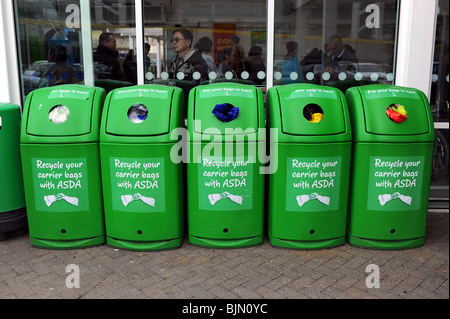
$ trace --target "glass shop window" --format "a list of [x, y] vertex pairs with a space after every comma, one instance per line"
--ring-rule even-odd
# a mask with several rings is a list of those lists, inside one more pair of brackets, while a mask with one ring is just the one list
[[[144, 69], [145, 82], [180, 86], [187, 92], [195, 85], [224, 81], [231, 81], [265, 87], [266, 79], [266, 49], [267, 7], [266, 0], [238, 1], [222, 1], [179, 0], [175, 1], [143, 1], [144, 33]], [[95, 86], [103, 87], [108, 91], [117, 87], [132, 85], [137, 83], [135, 2], [131, 0], [92, 1], [80, 0], [39, 1], [34, 0], [16, 0], [23, 86], [25, 95], [36, 88], [68, 83], [85, 83], [86, 78], [83, 54], [92, 54]], [[91, 19], [91, 42], [88, 50], [82, 40], [81, 20], [86, 17], [80, 17], [80, 3], [89, 3]]]
[[449, 160], [450, 154], [448, 121], [449, 123], [449, 4], [448, 0], [439, 0], [438, 5], [438, 14], [437, 19], [433, 69], [431, 87], [430, 104], [434, 120], [437, 126], [435, 131], [436, 135], [432, 166], [430, 197], [431, 207], [438, 209], [448, 209], [449, 187]]
[[145, 44], [147, 48], [144, 74], [146, 83], [155, 83], [179, 86], [185, 90], [185, 97], [192, 87], [205, 84], [221, 82], [235, 82], [253, 85], [265, 88], [266, 80], [266, 52], [267, 48], [266, 33], [267, 25], [266, 0], [238, 1], [223, 1], [180, 0], [176, 1], [165, 1], [160, 4], [144, 3]]
[[432, 84], [430, 102], [432, 109], [433, 117], [436, 122], [449, 122], [449, 40], [449, 2], [444, 0], [439, 0], [435, 44], [432, 80]]
[[275, 2], [275, 34], [274, 85], [304, 82], [336, 87], [345, 92], [349, 87], [376, 83], [383, 83], [392, 84], [394, 79], [395, 43], [397, 28], [397, 22], [398, 0], [392, 0], [377, 2], [363, 0], [359, 1], [339, 0], [314, 0], [304, 1], [284, 0]]
[[[136, 60], [134, 51], [135, 37], [135, 14], [134, 1], [127, 0], [109, 1], [60, 0], [55, 1], [15, 0], [17, 16], [18, 34], [20, 45], [20, 56], [23, 90], [25, 96], [34, 89], [62, 84], [85, 84], [85, 68], [83, 54], [90, 54], [92, 63], [94, 82], [96, 86], [104, 87], [108, 91], [116, 87], [127, 86], [136, 83]], [[91, 17], [91, 43], [89, 43], [89, 51], [84, 50], [87, 44], [82, 41], [80, 6], [83, 1], [89, 6]]]
[[80, 46], [80, 35], [70, 23], [71, 19], [65, 9], [79, 8], [79, 1], [62, 1], [54, 2], [46, 1], [18, 0], [15, 2], [18, 22], [18, 35], [20, 43], [20, 58], [22, 74], [22, 80], [25, 96], [34, 89], [61, 84], [77, 83], [83, 81], [83, 71]]
[[126, 0], [118, 0], [114, 1], [90, 1], [91, 7], [92, 49], [92, 59], [95, 85], [103, 88], [108, 92], [116, 88], [133, 85], [137, 84], [136, 39], [136, 32], [135, 9], [134, 1]]

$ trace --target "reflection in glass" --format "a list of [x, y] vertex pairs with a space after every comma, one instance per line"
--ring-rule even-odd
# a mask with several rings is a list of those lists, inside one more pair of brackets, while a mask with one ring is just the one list
[[440, 0], [436, 28], [435, 53], [431, 81], [431, 90], [430, 103], [432, 107], [432, 111], [434, 120], [440, 122], [448, 122], [449, 118], [449, 49], [449, 31], [448, 27], [449, 23], [449, 2]]
[[449, 4], [448, 0], [438, 0], [439, 9], [436, 24], [435, 53], [432, 72], [430, 102], [433, 118], [435, 122], [444, 122], [439, 124], [442, 128], [435, 129], [436, 137], [434, 147], [432, 167], [430, 196], [433, 200], [430, 205], [434, 208], [445, 208], [448, 213], [449, 183], [449, 159], [450, 155], [448, 122], [449, 118], [449, 30]]
[[20, 41], [20, 58], [22, 70], [22, 78], [25, 96], [33, 90], [42, 87], [73, 83], [84, 84], [86, 68], [83, 64], [83, 54], [93, 54], [93, 64], [95, 85], [102, 87], [108, 92], [117, 87], [128, 86], [136, 83], [136, 70], [134, 1], [87, 1], [91, 11], [92, 47], [94, 52], [86, 52], [82, 51], [89, 45], [82, 43], [82, 33], [81, 0], [42, 1], [30, 0], [16, 0], [18, 29], [18, 37]]
[[[352, 86], [376, 83], [383, 83], [392, 84], [393, 79], [395, 38], [397, 26], [397, 0], [390, 0], [382, 2], [362, 1], [355, 2], [348, 0], [327, 1], [317, 0], [298, 2], [275, 2], [275, 32], [274, 73], [281, 72], [283, 78], [275, 77], [274, 85], [293, 83], [290, 74], [296, 72], [287, 66], [287, 61], [298, 59], [301, 73], [296, 82], [305, 82], [338, 87], [343, 91]], [[378, 16], [368, 9], [377, 6]], [[380, 27], [375, 27], [379, 21]]]
[[64, 0], [58, 1], [58, 5], [54, 5], [49, 1], [17, 0], [15, 4], [17, 8], [18, 37], [20, 41], [19, 49], [24, 95], [28, 95], [33, 90], [39, 88], [64, 84], [83, 83], [84, 77], [81, 59], [80, 27], [75, 23], [80, 1], [76, 0]]
[[[180, 1], [144, 2], [144, 41], [150, 43], [149, 57], [161, 71], [152, 71], [153, 78], [146, 77], [146, 83], [153, 83], [178, 86], [184, 89], [186, 102], [190, 90], [197, 85], [216, 83], [225, 81], [238, 82], [264, 87], [266, 80], [266, 55], [267, 0], [239, 1], [224, 1], [178, 0]], [[144, 74], [150, 71], [146, 69]]]

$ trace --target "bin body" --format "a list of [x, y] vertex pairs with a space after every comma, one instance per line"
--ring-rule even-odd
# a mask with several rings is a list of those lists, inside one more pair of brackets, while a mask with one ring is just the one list
[[80, 85], [64, 85], [35, 90], [28, 95], [25, 104], [21, 129], [20, 147], [31, 244], [37, 247], [59, 249], [80, 248], [104, 243], [105, 239], [98, 140], [101, 110], [105, 96], [104, 90]]
[[0, 240], [5, 239], [11, 235], [19, 232], [24, 234], [28, 230], [26, 212], [20, 156], [20, 133], [21, 115], [19, 106], [12, 104], [0, 103]]
[[[271, 161], [278, 160], [277, 169], [269, 174], [268, 211], [268, 235], [270, 243], [274, 246], [298, 249], [321, 249], [343, 244], [345, 241], [351, 155], [352, 137], [350, 120], [344, 95], [338, 89], [308, 84], [293, 84], [271, 88], [268, 92], [268, 127], [276, 132], [270, 132], [271, 155], [278, 148], [278, 156], [271, 157]], [[310, 122], [307, 109], [321, 107], [323, 118], [318, 122]]]
[[[381, 85], [369, 85], [349, 89], [346, 94], [349, 107], [354, 135], [353, 141], [352, 170], [348, 228], [348, 242], [353, 245], [378, 249], [399, 249], [416, 247], [423, 244], [425, 235], [434, 140], [434, 127], [430, 108], [426, 97], [421, 91], [410, 88]], [[397, 123], [388, 118], [386, 109], [392, 105], [402, 105], [408, 113], [405, 122]]]
[[[113, 90], [107, 96], [101, 124], [100, 147], [107, 245], [133, 250], [160, 250], [178, 248], [183, 242], [184, 208], [183, 185], [184, 181], [182, 164], [171, 160], [170, 153], [176, 142], [170, 139], [171, 131], [184, 125], [184, 103], [183, 92], [180, 88], [158, 85], [142, 85]], [[147, 113], [138, 118], [128, 111], [137, 105]]]
[[[263, 242], [264, 196], [264, 176], [260, 170], [263, 165], [257, 156], [266, 141], [260, 131], [264, 126], [264, 109], [262, 93], [258, 88], [241, 84], [222, 83], [195, 87], [189, 95], [188, 120], [188, 144], [189, 156], [187, 162], [188, 226], [189, 244], [217, 248], [235, 248], [256, 245]], [[239, 116], [230, 122], [221, 122], [212, 112], [216, 105], [226, 103], [239, 109]]]

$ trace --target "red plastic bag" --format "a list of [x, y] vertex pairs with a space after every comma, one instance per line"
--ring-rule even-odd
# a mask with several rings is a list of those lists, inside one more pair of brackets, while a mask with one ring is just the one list
[[399, 113], [395, 111], [390, 108], [389, 107], [386, 111], [388, 117], [392, 120], [397, 123], [401, 123], [405, 121], [407, 118], [407, 116], [403, 114]]

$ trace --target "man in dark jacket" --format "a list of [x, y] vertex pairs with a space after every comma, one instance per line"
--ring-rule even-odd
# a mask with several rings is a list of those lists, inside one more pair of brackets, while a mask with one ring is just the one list
[[171, 79], [175, 79], [189, 81], [193, 81], [198, 84], [208, 78], [208, 67], [205, 61], [199, 52], [192, 48], [193, 37], [191, 31], [184, 29], [179, 29], [174, 31], [171, 40], [173, 48], [176, 54], [170, 62], [169, 73]]
[[351, 64], [357, 65], [358, 61], [356, 57], [355, 53], [353, 49], [350, 45], [344, 45], [341, 36], [335, 35], [330, 37], [327, 42], [328, 54], [324, 62], [324, 72], [329, 72], [332, 77], [336, 77], [339, 72], [344, 70], [340, 70], [344, 67]]
[[112, 79], [116, 80], [132, 82], [133, 81], [131, 71], [128, 67], [120, 63], [119, 58], [119, 53], [116, 49], [116, 39], [114, 34], [106, 32], [100, 35], [99, 40], [99, 44], [96, 51], [94, 52], [93, 57], [98, 74], [97, 77], [100, 79]]

